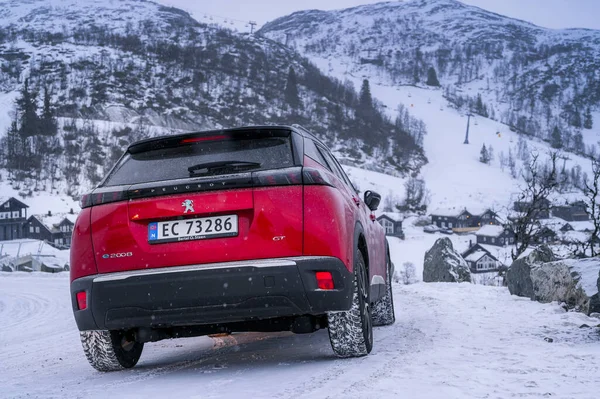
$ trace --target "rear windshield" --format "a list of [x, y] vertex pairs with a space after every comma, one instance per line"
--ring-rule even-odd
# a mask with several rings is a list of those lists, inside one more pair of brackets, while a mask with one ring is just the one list
[[[207, 141], [168, 147], [133, 153], [127, 153], [104, 183], [103, 186], [109, 186], [135, 184], [167, 180], [235, 173], [239, 171], [254, 171], [289, 167], [294, 166], [291, 143], [291, 136], [286, 137], [232, 138], [215, 141]], [[209, 173], [201, 174], [188, 169], [205, 165], [211, 165], [216, 163], [221, 164], [216, 168], [212, 168]]]

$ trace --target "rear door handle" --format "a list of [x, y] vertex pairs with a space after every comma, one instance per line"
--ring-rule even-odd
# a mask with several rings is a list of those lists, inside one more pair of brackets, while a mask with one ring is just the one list
[[360, 206], [360, 199], [356, 197], [353, 196], [353, 198], [352, 196], [353, 200], [357, 206]]

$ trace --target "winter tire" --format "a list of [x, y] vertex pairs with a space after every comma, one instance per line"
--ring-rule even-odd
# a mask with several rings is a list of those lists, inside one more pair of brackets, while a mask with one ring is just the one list
[[355, 255], [354, 272], [354, 284], [352, 304], [350, 310], [339, 312], [332, 312], [328, 314], [329, 335], [332, 348], [336, 355], [343, 358], [365, 356], [371, 352], [373, 344], [373, 334], [368, 277], [363, 256], [361, 252], [357, 250]]
[[81, 331], [80, 336], [84, 352], [89, 362], [96, 370], [104, 372], [120, 370], [133, 367], [137, 364], [142, 352], [144, 344], [135, 340], [135, 336], [132, 332], [122, 331]]
[[385, 293], [383, 297], [382, 297], [374, 304], [372, 314], [374, 326], [384, 326], [394, 324], [395, 320], [395, 315], [393, 298], [392, 287], [392, 277], [393, 269], [388, 250], [386, 256], [386, 263], [387, 273]]

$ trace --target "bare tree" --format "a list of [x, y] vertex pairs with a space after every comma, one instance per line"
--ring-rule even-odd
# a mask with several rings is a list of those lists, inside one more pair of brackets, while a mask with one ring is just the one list
[[592, 177], [590, 182], [587, 178], [583, 181], [583, 192], [586, 198], [584, 201], [586, 206], [586, 211], [593, 223], [594, 229], [588, 241], [583, 248], [583, 254], [586, 254], [588, 248], [592, 258], [598, 254], [594, 246], [597, 240], [598, 234], [600, 231], [600, 205], [598, 202], [598, 197], [600, 194], [600, 161], [596, 159], [592, 159]]
[[405, 182], [405, 197], [401, 205], [397, 205], [397, 209], [402, 212], [422, 212], [426, 211], [430, 200], [430, 195], [425, 185], [425, 180], [412, 177]]
[[549, 212], [550, 201], [548, 199], [550, 195], [556, 190], [558, 186], [556, 165], [557, 153], [553, 152], [550, 156], [548, 167], [542, 168], [538, 165], [538, 155], [533, 153], [531, 161], [522, 175], [525, 181], [526, 186], [519, 195], [517, 201], [520, 205], [519, 213], [509, 219], [505, 226], [508, 230], [512, 232], [514, 237], [514, 247], [511, 251], [511, 256], [514, 261], [531, 246], [540, 242], [545, 230], [539, 220], [541, 215]]

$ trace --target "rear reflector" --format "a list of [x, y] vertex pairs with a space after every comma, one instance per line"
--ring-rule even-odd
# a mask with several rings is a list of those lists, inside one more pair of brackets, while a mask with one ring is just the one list
[[80, 310], [85, 310], [87, 307], [87, 296], [86, 291], [81, 291], [76, 293], [76, 296], [78, 308]]
[[318, 288], [324, 290], [330, 290], [334, 289], [334, 284], [331, 272], [316, 272], [316, 277]]

